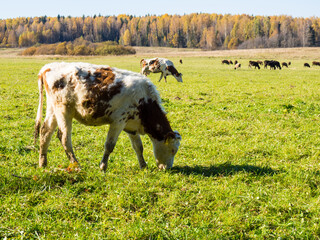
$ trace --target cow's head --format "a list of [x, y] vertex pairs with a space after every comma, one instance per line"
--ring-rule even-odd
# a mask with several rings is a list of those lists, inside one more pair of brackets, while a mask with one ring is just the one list
[[153, 140], [153, 149], [156, 160], [157, 165], [159, 169], [168, 169], [172, 168], [174, 160], [174, 158], [179, 148], [181, 139], [182, 139], [180, 134], [176, 131], [172, 131], [174, 132], [169, 132], [166, 136], [164, 140], [161, 141]]
[[182, 73], [177, 73], [179, 74], [175, 75], [176, 80], [179, 82], [183, 82], [182, 79]]

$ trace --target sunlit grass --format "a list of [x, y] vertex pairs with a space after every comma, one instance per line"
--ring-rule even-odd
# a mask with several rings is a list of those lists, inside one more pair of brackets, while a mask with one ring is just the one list
[[[179, 57], [171, 58], [179, 71], [183, 73], [183, 84], [178, 83], [173, 77], [168, 77], [168, 82], [157, 82], [160, 76], [155, 74], [150, 76], [160, 92], [166, 110], [173, 129], [181, 132], [182, 142], [172, 170], [164, 172], [156, 169], [151, 144], [147, 136], [143, 136], [144, 154], [150, 168], [140, 171], [138, 162], [126, 134], [122, 133], [110, 160], [108, 171], [104, 174], [99, 171], [98, 165], [103, 153], [103, 146], [109, 126], [85, 127], [74, 121], [73, 140], [74, 149], [82, 168], [81, 172], [64, 170], [70, 165], [58, 140], [53, 138], [48, 155], [48, 166], [45, 170], [37, 168], [38, 156], [38, 146], [33, 147], [33, 130], [38, 101], [37, 76], [39, 70], [45, 63], [62, 60], [54, 57], [49, 58], [0, 58], [0, 205], [0, 238], [83, 239], [153, 239], [278, 238], [316, 238], [320, 236], [319, 217], [319, 172], [320, 68], [305, 69], [302, 64], [313, 59], [293, 60], [291, 68], [278, 71], [248, 69], [247, 65], [249, 58], [237, 59], [244, 65], [237, 71], [230, 66], [221, 65], [221, 58], [195, 57], [184, 57], [182, 65], [178, 63]], [[63, 58], [64, 61], [86, 61], [98, 64], [105, 64], [138, 72], [140, 56], [85, 58]]]

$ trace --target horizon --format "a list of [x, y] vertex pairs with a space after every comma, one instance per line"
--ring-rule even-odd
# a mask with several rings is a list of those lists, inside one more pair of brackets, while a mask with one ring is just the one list
[[[59, 15], [65, 17], [100, 16], [115, 16], [125, 14], [130, 16], [141, 17], [149, 15], [161, 16], [166, 14], [171, 15], [187, 15], [193, 13], [242, 15], [243, 14], [251, 16], [290, 16], [294, 18], [306, 18], [319, 17], [320, 1], [312, 0], [306, 0], [302, 2], [294, 1], [285, 1], [269, 0], [268, 3], [262, 2], [258, 3], [247, 0], [242, 0], [239, 6], [239, 1], [233, 0], [222, 2], [217, 2], [206, 0], [198, 0], [196, 6], [193, 1], [187, 0], [182, 3], [175, 1], [163, 0], [156, 5], [149, 4], [144, 1], [139, 0], [134, 2], [126, 0], [122, 0], [115, 2], [107, 2], [100, 0], [94, 0], [90, 1], [78, 0], [76, 4], [72, 1], [66, 2], [61, 0], [57, 0], [53, 3], [48, 3], [44, 6], [42, 1], [38, 0], [28, 1], [16, 0], [18, 1], [8, 3], [0, 9], [0, 19], [12, 19], [22, 17], [40, 17], [44, 16], [51, 17], [56, 17]], [[18, 4], [20, 7], [17, 9]]]

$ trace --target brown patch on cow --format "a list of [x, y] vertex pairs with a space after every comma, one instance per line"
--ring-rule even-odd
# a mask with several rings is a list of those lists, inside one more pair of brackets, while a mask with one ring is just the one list
[[115, 74], [113, 73], [111, 68], [99, 68], [101, 69], [97, 69], [95, 73], [94, 72], [95, 81], [100, 82], [100, 84], [101, 86], [106, 85], [108, 85], [114, 82], [115, 76]]
[[149, 98], [147, 102], [146, 102], [142, 98], [139, 103], [138, 109], [139, 113], [139, 117], [146, 133], [150, 134], [151, 136], [159, 141], [165, 140], [165, 136], [170, 132], [172, 132], [169, 122], [165, 114], [162, 110], [157, 102]]
[[53, 89], [54, 92], [58, 90], [63, 89], [67, 84], [65, 77], [64, 76], [58, 80], [54, 82]]
[[173, 75], [177, 77], [181, 76], [180, 75], [180, 73], [178, 73], [178, 71], [174, 68], [176, 67], [171, 66], [167, 66], [167, 68], [166, 69]]
[[149, 63], [149, 69], [154, 72], [155, 70], [160, 68], [160, 63], [158, 59], [158, 58], [154, 60], [151, 60]]
[[107, 109], [111, 107], [108, 102], [116, 95], [120, 93], [123, 86], [123, 82], [114, 82], [115, 78], [115, 74], [113, 73], [111, 68], [100, 68], [95, 71], [92, 76], [94, 76], [94, 82], [87, 81], [86, 83], [88, 91], [87, 98], [86, 100], [82, 102], [82, 106], [88, 109], [91, 113], [93, 118], [98, 118], [102, 117], [106, 115], [111, 115]]

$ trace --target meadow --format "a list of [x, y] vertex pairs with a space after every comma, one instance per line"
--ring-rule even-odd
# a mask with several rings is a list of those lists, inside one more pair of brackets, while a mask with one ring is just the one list
[[[15, 54], [0, 56], [0, 239], [261, 239], [265, 238], [300, 239], [320, 239], [320, 133], [319, 129], [320, 111], [320, 67], [303, 68], [303, 62], [312, 62], [319, 53], [320, 49], [306, 50], [295, 54], [284, 51], [250, 51], [198, 54], [168, 53], [179, 71], [183, 73], [183, 83], [179, 83], [171, 76], [167, 77], [168, 83], [158, 82], [159, 74], [150, 75], [151, 80], [158, 88], [172, 128], [179, 131], [182, 136], [181, 146], [176, 156], [173, 169], [166, 171], [159, 171], [156, 166], [149, 137], [143, 135], [144, 155], [149, 167], [141, 171], [136, 157], [126, 133], [122, 133], [110, 158], [107, 173], [100, 172], [99, 167], [108, 126], [86, 127], [74, 121], [73, 126], [73, 147], [81, 165], [81, 172], [68, 168], [69, 162], [58, 139], [54, 136], [51, 142], [48, 155], [48, 168], [38, 169], [38, 144], [33, 145], [33, 133], [38, 101], [37, 74], [44, 64], [55, 61], [82, 61], [113, 66], [138, 72], [140, 59], [144, 57], [153, 57], [155, 53], [149, 52], [144, 54], [137, 50], [137, 56], [105, 57], [20, 57]], [[291, 67], [275, 71], [267, 69], [255, 70], [247, 67], [249, 60], [263, 60], [266, 58], [292, 62]], [[234, 70], [231, 66], [221, 65], [221, 59], [239, 60], [242, 65], [242, 69]], [[178, 63], [183, 55], [183, 64]]]

